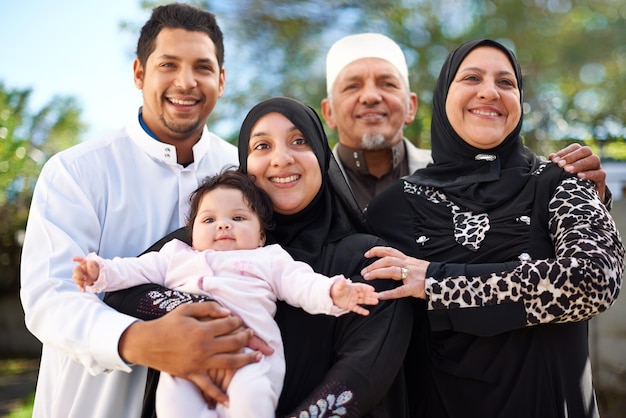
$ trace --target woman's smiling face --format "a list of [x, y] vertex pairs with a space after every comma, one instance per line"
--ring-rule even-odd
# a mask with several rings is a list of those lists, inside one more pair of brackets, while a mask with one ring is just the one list
[[515, 72], [506, 54], [497, 48], [486, 46], [481, 46], [470, 52], [462, 62], [449, 88], [446, 103], [446, 113], [450, 123], [456, 132], [465, 142], [479, 149], [492, 149], [499, 145], [516, 127], [521, 117], [520, 93]]
[[276, 112], [271, 112], [258, 119], [251, 131], [248, 147], [247, 172], [255, 177], [255, 184], [266, 191], [271, 199], [274, 211], [284, 215], [291, 215], [300, 212], [309, 205], [321, 188], [322, 180], [320, 165], [308, 141], [297, 127], [285, 116]]

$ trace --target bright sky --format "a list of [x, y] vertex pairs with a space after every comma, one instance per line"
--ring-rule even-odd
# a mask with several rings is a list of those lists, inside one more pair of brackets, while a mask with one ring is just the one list
[[138, 34], [119, 28], [122, 21], [134, 23], [140, 27], [149, 17], [149, 12], [139, 9], [139, 0], [101, 0], [97, 1], [73, 0], [44, 1], [40, 0], [3, 1], [0, 14], [0, 79], [8, 89], [29, 88], [33, 90], [30, 105], [32, 109], [39, 109], [57, 95], [75, 97], [83, 110], [82, 119], [91, 126], [84, 139], [121, 127], [127, 122], [141, 102], [141, 92], [134, 87], [132, 76], [132, 62]]

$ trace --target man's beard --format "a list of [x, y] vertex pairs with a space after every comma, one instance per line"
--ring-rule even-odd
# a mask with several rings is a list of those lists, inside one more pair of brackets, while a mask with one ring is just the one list
[[362, 148], [366, 150], [374, 151], [384, 149], [389, 147], [383, 135], [379, 134], [373, 134], [367, 133], [362, 136], [361, 141]]
[[163, 125], [173, 132], [177, 134], [189, 134], [195, 131], [201, 126], [198, 120], [186, 121], [182, 123], [173, 118], [167, 119], [162, 113], [161, 118]]

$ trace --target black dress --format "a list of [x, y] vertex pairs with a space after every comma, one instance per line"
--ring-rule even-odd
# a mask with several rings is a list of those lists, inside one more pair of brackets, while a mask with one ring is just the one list
[[[342, 416], [406, 417], [404, 391], [401, 378], [395, 382], [396, 386], [389, 390], [400, 368], [408, 342], [411, 324], [410, 305], [408, 299], [396, 304], [382, 303], [371, 310], [370, 316], [363, 318], [351, 313], [337, 318], [323, 315], [312, 315], [279, 301], [275, 318], [281, 330], [285, 350], [287, 373], [277, 412], [278, 416], [298, 416], [295, 411], [306, 411], [312, 407], [323, 403], [330, 397], [336, 399], [343, 394], [352, 397], [358, 404], [350, 408], [355, 411]], [[320, 254], [325, 266], [318, 271], [326, 275], [342, 273], [351, 277], [354, 282], [360, 280], [360, 270], [372, 261], [361, 256], [372, 246], [386, 244], [372, 235], [356, 234], [326, 245]], [[385, 284], [380, 282], [377, 287]]]
[[[609, 306], [618, 295], [624, 252], [614, 223], [596, 197], [595, 204], [579, 205], [582, 201], [594, 202], [592, 187], [577, 179], [562, 180], [562, 171], [551, 165], [551, 169], [545, 170], [528, 183], [521, 194], [530, 193], [537, 197], [530, 206], [521, 206], [514, 200], [473, 223], [474, 239], [457, 242], [454, 228], [461, 222], [454, 205], [432, 189], [402, 181], [391, 187], [369, 206], [367, 216], [380, 235], [407, 255], [432, 261], [427, 273], [429, 302], [428, 311], [428, 362], [420, 367], [428, 371], [426, 403], [429, 417], [598, 417], [592, 381], [588, 345], [588, 319]], [[423, 347], [411, 345], [408, 357], [424, 355]], [[408, 398], [419, 397], [418, 388], [408, 387]], [[560, 185], [553, 195], [549, 190], [555, 181]], [[578, 231], [587, 231], [583, 242]], [[411, 374], [423, 372], [412, 368]], [[389, 217], [389, 213], [406, 215]]]
[[[611, 305], [618, 296], [624, 265], [624, 248], [613, 220], [599, 199], [591, 183], [566, 173], [554, 164], [543, 162], [523, 145], [521, 135], [522, 117], [507, 136], [493, 149], [479, 149], [470, 145], [456, 133], [446, 114], [446, 103], [448, 91], [465, 57], [477, 47], [497, 48], [508, 57], [514, 71], [522, 109], [523, 103], [521, 70], [512, 52], [497, 42], [483, 39], [467, 42], [451, 52], [444, 63], [434, 92], [431, 134], [433, 164], [399, 181], [372, 200], [365, 214], [377, 234], [405, 254], [431, 262], [426, 273], [426, 301], [415, 300], [415, 329], [406, 362], [409, 398], [413, 400], [411, 412], [413, 417], [591, 418], [599, 416], [592, 381], [588, 344], [588, 320]], [[480, 79], [472, 72], [472, 81]]]

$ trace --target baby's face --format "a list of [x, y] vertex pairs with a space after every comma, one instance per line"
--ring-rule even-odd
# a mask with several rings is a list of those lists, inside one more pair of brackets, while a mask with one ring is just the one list
[[192, 237], [193, 247], [200, 251], [208, 249], [219, 251], [241, 249], [253, 249], [263, 245], [265, 240], [262, 238], [260, 221], [257, 215], [248, 205], [243, 196], [242, 192], [236, 189], [220, 187], [206, 193], [201, 199], [197, 216], [194, 220]]

